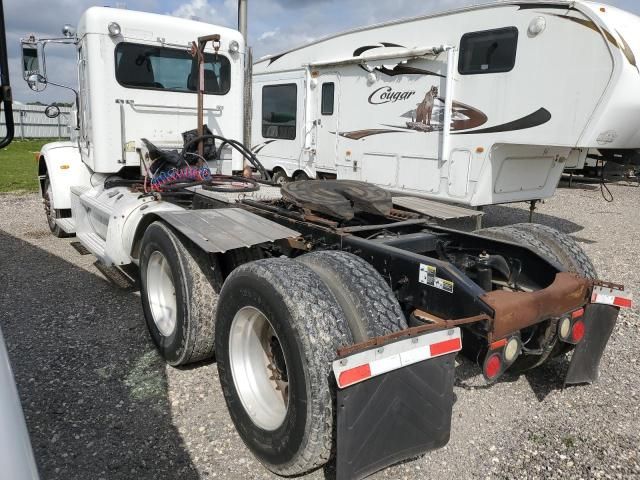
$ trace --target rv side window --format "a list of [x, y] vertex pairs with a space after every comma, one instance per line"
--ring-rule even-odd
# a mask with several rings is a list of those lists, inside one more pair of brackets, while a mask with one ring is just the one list
[[287, 139], [292, 140], [296, 138], [297, 85], [293, 84], [284, 84], [280, 85], [271, 85], [262, 87], [262, 134], [263, 138]]
[[323, 83], [322, 87], [321, 108], [321, 115], [333, 115], [334, 111], [334, 98], [335, 86], [333, 82], [329, 83]]
[[518, 30], [514, 27], [464, 34], [461, 40], [458, 70], [460, 74], [481, 74], [507, 72], [512, 70], [515, 65], [518, 36]]
[[[198, 73], [197, 62], [191, 56], [188, 50], [122, 42], [117, 45], [115, 51], [116, 79], [123, 87], [142, 89], [152, 89], [181, 92], [196, 92]], [[231, 67], [228, 58], [220, 54], [216, 55], [206, 52], [204, 67], [205, 94], [224, 95], [229, 91]]]

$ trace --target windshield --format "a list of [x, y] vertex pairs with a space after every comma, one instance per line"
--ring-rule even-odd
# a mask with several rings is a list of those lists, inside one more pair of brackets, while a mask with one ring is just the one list
[[[196, 61], [185, 48], [185, 50], [122, 42], [116, 48], [116, 79], [122, 86], [130, 88], [149, 89], [183, 92], [196, 92], [198, 75]], [[227, 57], [219, 54], [206, 53], [205, 58], [204, 70], [205, 94], [224, 95], [230, 90], [230, 63]]]

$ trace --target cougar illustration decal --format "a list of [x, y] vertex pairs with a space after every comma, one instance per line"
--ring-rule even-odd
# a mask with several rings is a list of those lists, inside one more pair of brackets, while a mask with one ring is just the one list
[[432, 86], [430, 90], [426, 94], [422, 102], [417, 106], [416, 115], [416, 122], [431, 126], [431, 121], [435, 100], [438, 95], [438, 86]]

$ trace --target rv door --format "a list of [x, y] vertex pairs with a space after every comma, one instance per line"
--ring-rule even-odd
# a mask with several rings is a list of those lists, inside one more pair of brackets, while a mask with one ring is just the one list
[[316, 156], [315, 167], [317, 172], [336, 173], [336, 163], [339, 153], [338, 148], [339, 140], [338, 129], [340, 104], [339, 75], [337, 72], [330, 72], [326, 74], [324, 73], [318, 78], [318, 86], [315, 90], [320, 93], [317, 97], [318, 104], [317, 108], [316, 133], [317, 137], [316, 142]]

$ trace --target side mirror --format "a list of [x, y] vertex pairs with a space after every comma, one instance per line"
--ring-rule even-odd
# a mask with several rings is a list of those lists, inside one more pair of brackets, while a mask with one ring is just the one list
[[62, 29], [62, 33], [66, 38], [70, 38], [74, 37], [76, 32], [75, 28], [71, 25], [69, 24], [65, 24]]
[[38, 44], [27, 41], [22, 41], [22, 54], [23, 76], [24, 80], [28, 81], [31, 76], [36, 74], [44, 77], [45, 72], [41, 66]]
[[36, 73], [29, 76], [26, 80], [30, 89], [36, 92], [40, 92], [44, 90], [47, 85], [47, 81], [45, 77], [41, 75]]
[[52, 104], [52, 105], [47, 106], [45, 110], [44, 111], [45, 116], [48, 118], [52, 119], [56, 118], [61, 114], [60, 110], [58, 106]]

